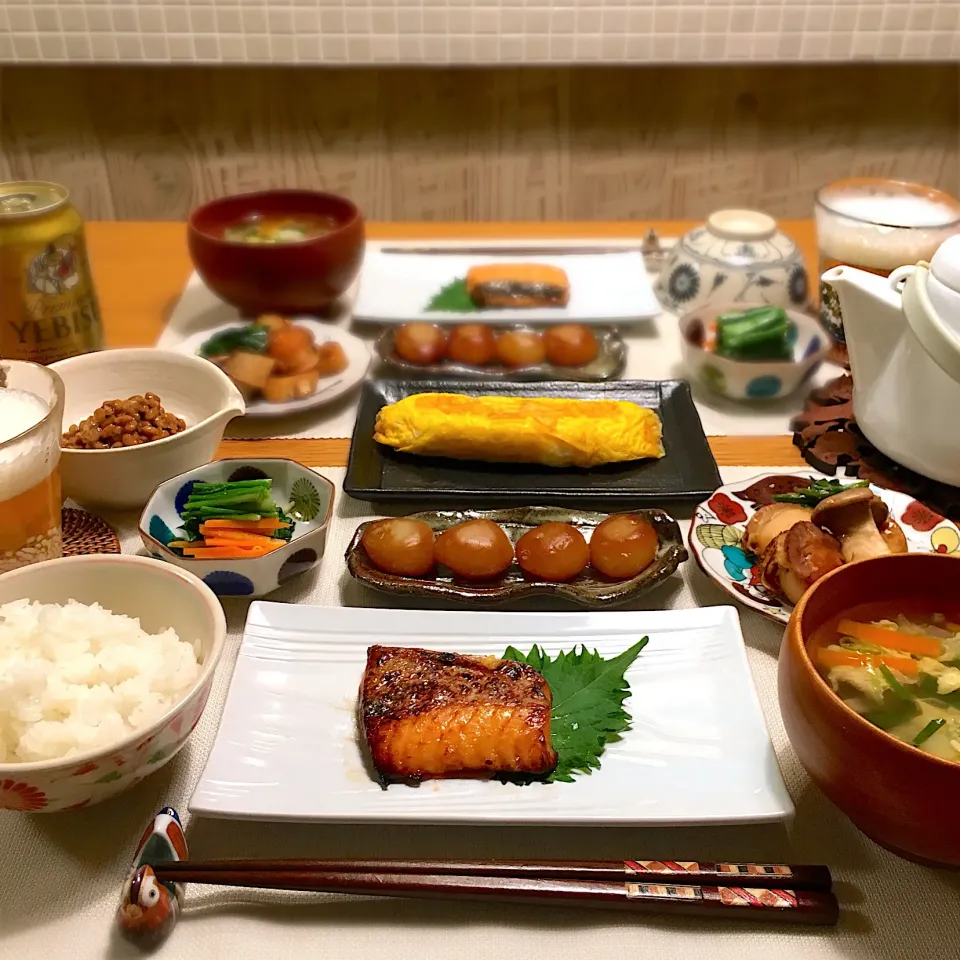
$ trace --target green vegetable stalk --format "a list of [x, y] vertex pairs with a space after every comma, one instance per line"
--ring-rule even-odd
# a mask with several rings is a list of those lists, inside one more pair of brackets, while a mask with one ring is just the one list
[[929, 739], [942, 727], [946, 724], [945, 718], [937, 718], [932, 720], [916, 735], [912, 741], [913, 745], [920, 745]]
[[789, 360], [792, 356], [793, 341], [796, 334], [795, 327], [783, 309], [775, 307], [760, 307], [744, 311], [722, 314], [717, 319], [716, 355], [735, 360]]
[[857, 481], [845, 484], [836, 479], [816, 479], [807, 487], [798, 489], [791, 492], [773, 495], [772, 499], [776, 502], [794, 503], [813, 508], [824, 499], [848, 489], [863, 488], [869, 485], [867, 480]]
[[272, 480], [268, 479], [214, 483], [196, 482], [180, 513], [182, 520], [199, 519], [222, 519], [255, 520], [278, 516], [278, 508], [271, 495]]
[[261, 354], [266, 351], [270, 332], [268, 327], [261, 324], [253, 323], [245, 326], [227, 329], [215, 335], [203, 343], [198, 351], [200, 356], [207, 358], [227, 355], [237, 350], [242, 350]]

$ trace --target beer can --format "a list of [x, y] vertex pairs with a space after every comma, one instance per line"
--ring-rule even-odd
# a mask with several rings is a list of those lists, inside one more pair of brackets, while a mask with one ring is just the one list
[[36, 181], [0, 182], [0, 358], [47, 364], [102, 348], [102, 325], [85, 242], [83, 221], [69, 199], [68, 191], [58, 184]]

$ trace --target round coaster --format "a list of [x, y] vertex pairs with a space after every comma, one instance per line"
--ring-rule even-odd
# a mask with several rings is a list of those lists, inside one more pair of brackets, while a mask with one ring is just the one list
[[63, 557], [102, 553], [119, 554], [121, 550], [119, 538], [111, 526], [102, 519], [88, 512], [73, 508], [64, 508], [62, 514]]
[[809, 464], [823, 473], [859, 478], [889, 489], [907, 493], [944, 517], [960, 522], [960, 488], [949, 486], [922, 476], [898, 464], [872, 446], [859, 430], [853, 416], [852, 393], [853, 384], [850, 375], [844, 375], [809, 393], [804, 404], [804, 411], [792, 421], [793, 441]]

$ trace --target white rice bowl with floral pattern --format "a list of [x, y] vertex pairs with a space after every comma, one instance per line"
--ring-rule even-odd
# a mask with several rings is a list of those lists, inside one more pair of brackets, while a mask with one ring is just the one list
[[96, 603], [87, 605], [71, 600], [64, 604], [43, 604], [24, 599], [0, 605], [0, 764], [64, 759], [115, 743], [158, 720], [190, 690], [200, 674], [200, 652], [196, 644], [180, 639], [172, 627], [153, 635], [143, 630], [138, 619], [116, 614]]

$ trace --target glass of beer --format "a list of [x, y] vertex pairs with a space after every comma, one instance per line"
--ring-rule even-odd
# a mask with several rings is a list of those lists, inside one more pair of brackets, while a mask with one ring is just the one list
[[64, 393], [63, 382], [56, 372], [34, 362], [0, 360], [0, 574], [25, 565], [62, 556], [61, 507], [62, 503], [59, 469]]
[[[822, 187], [815, 196], [815, 213], [819, 258], [819, 276], [836, 265], [848, 265], [886, 276], [898, 267], [930, 259], [943, 241], [960, 230], [960, 201], [943, 191], [918, 184], [879, 178], [852, 178], [837, 181]], [[839, 344], [845, 343], [842, 320], [838, 299], [831, 287], [820, 282], [821, 322]]]

